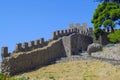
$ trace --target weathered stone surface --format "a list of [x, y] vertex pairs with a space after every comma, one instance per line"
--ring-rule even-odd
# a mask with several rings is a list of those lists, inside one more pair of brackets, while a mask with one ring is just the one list
[[68, 57], [72, 55], [77, 55], [80, 53], [78, 52], [86, 51], [89, 44], [93, 43], [93, 39], [90, 37], [85, 35], [77, 34], [79, 33], [74, 33], [68, 36], [66, 36], [62, 38], [63, 44], [67, 58]]
[[6, 57], [2, 60], [2, 73], [13, 75], [17, 74], [17, 73], [29, 71], [34, 69], [40, 67], [47, 65], [54, 61], [58, 58], [64, 57], [66, 56], [68, 57], [72, 55], [77, 55], [79, 52], [86, 51], [89, 44], [93, 43], [93, 38], [85, 33], [79, 33], [82, 32], [79, 27], [74, 27], [71, 29], [67, 29], [63, 31], [63, 29], [61, 32], [59, 31], [53, 33], [53, 37], [52, 39], [48, 41], [44, 41], [44, 40], [42, 37], [41, 39], [36, 41], [37, 44], [35, 44], [35, 41], [31, 41], [30, 43], [30, 47], [28, 43], [25, 43], [23, 47], [22, 44], [22, 43], [16, 45], [16, 49], [10, 56]]
[[22, 43], [20, 43], [16, 44], [16, 46], [14, 52], [20, 52], [24, 51], [22, 45]]
[[23, 52], [18, 55], [13, 55], [10, 57], [3, 59], [2, 64], [2, 72], [5, 73], [12, 75], [22, 72], [28, 71], [33, 69], [37, 67], [40, 67], [46, 65], [51, 63], [49, 62], [51, 62], [57, 58], [61, 57], [62, 55], [62, 49], [63, 51], [62, 47], [63, 48], [61, 44], [62, 44], [62, 39], [60, 39], [53, 42], [54, 43], [48, 44], [50, 45], [41, 49], [38, 49], [28, 52], [25, 53]]
[[88, 54], [91, 55], [92, 52], [101, 51], [102, 51], [102, 45], [97, 43], [93, 43], [89, 45], [87, 49]]

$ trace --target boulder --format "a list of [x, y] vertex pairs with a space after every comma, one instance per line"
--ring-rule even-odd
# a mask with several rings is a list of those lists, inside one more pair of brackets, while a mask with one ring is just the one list
[[102, 45], [97, 43], [93, 43], [89, 45], [87, 49], [87, 52], [90, 56], [92, 52], [102, 51]]

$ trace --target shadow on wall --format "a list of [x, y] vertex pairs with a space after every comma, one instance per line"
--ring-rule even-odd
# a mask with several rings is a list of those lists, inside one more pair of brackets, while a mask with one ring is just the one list
[[76, 27], [70, 27], [70, 29], [66, 30], [62, 30], [54, 32], [53, 31], [53, 36], [51, 40], [45, 41], [44, 42], [44, 38], [39, 39], [41, 40], [32, 41], [29, 43], [26, 42], [22, 44], [23, 43], [19, 43], [16, 45], [16, 49], [12, 52], [14, 53], [9, 54], [8, 49], [7, 47], [3, 47], [2, 50], [2, 58], [3, 58], [1, 66], [2, 72], [3, 73], [7, 74], [14, 75], [18, 73], [28, 71], [34, 69], [36, 67], [40, 67], [49, 64], [58, 58], [67, 56], [68, 57], [72, 55], [76, 55], [80, 52], [85, 51], [87, 50], [87, 46], [93, 42], [92, 34], [93, 34], [92, 28], [88, 28], [87, 30], [85, 23], [82, 27], [81, 29], [80, 25], [78, 28], [78, 24]]

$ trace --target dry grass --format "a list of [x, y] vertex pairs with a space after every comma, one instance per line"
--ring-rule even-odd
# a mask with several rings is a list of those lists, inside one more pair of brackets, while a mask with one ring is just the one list
[[120, 80], [120, 69], [117, 68], [111, 65], [104, 62], [102, 62], [94, 60], [86, 60], [84, 61], [76, 61], [67, 63], [63, 63], [51, 65], [46, 67], [41, 68], [35, 71], [30, 72], [15, 76], [16, 77], [26, 76], [30, 78], [30, 80]]
[[[19, 75], [15, 76], [16, 77], [21, 77], [25, 76], [26, 78], [26, 76], [30, 78], [30, 80], [120, 80], [120, 68], [118, 68], [107, 63], [98, 61], [96, 60], [81, 60], [79, 61], [70, 62], [66, 63], [62, 63], [58, 64], [50, 65], [46, 67], [41, 68], [35, 71], [29, 72]], [[117, 45], [117, 46], [109, 48], [104, 48], [103, 51], [105, 53], [113, 53], [120, 54], [120, 44]], [[54, 43], [55, 42], [53, 42], [48, 45], [48, 46], [52, 46], [50, 45]], [[42, 48], [40, 49], [43, 49], [48, 48], [46, 47]]]

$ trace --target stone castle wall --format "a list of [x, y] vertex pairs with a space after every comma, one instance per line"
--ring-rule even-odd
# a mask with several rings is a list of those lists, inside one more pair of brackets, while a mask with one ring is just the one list
[[63, 51], [61, 50], [64, 50], [62, 45], [62, 41], [61, 39], [57, 39], [59, 40], [55, 40], [53, 43], [47, 44], [49, 45], [43, 48], [40, 48], [32, 51], [24, 52], [16, 53], [10, 56], [11, 57], [6, 57], [2, 62], [2, 70], [3, 72], [8, 74], [15, 75], [17, 73], [24, 72], [35, 69], [35, 68], [45, 66], [43, 65], [47, 65], [49, 64], [57, 58], [62, 57], [62, 55]]
[[41, 39], [33, 41], [28, 42], [30, 43], [26, 42], [22, 43], [17, 43], [16, 46], [15, 50], [12, 52], [18, 52], [29, 51], [37, 48], [41, 48], [47, 45], [48, 45], [49, 41], [44, 41], [44, 38], [41, 38]]
[[70, 35], [62, 38], [63, 42], [63, 44], [67, 57], [71, 56], [72, 55], [77, 55], [83, 51], [86, 51], [89, 44], [93, 43], [93, 38], [90, 36], [77, 33], [74, 33]]
[[80, 28], [78, 27], [73, 27], [66, 30], [62, 30], [54, 32], [53, 31], [53, 36], [51, 40], [47, 41], [44, 41], [44, 38], [39, 39], [41, 40], [32, 41], [29, 43], [26, 42], [22, 44], [22, 43], [17, 44], [15, 50], [14, 49], [13, 53], [9, 54], [8, 49], [7, 47], [3, 47], [2, 50], [2, 59], [3, 57], [2, 64], [2, 72], [6, 74], [14, 75], [21, 72], [24, 72], [35, 69], [35, 68], [44, 66], [49, 64], [58, 58], [67, 56], [68, 57], [72, 55], [75, 55], [82, 51], [86, 51], [87, 50], [87, 46], [93, 42], [92, 37], [92, 29], [90, 28], [85, 30], [85, 27], [84, 30], [80, 30]]

